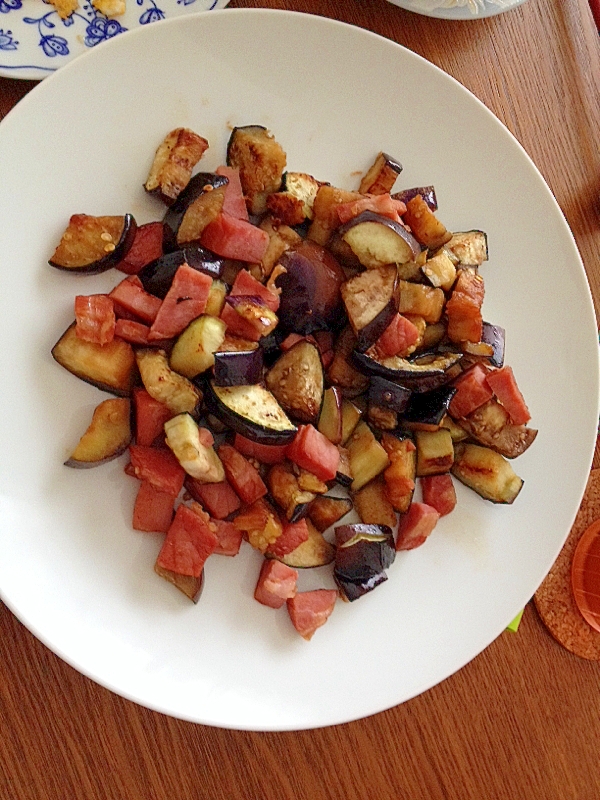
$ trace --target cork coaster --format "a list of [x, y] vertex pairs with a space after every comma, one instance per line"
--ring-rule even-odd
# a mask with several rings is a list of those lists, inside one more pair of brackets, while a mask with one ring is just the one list
[[594, 630], [581, 615], [574, 600], [571, 587], [571, 566], [574, 552], [581, 537], [586, 530], [596, 519], [600, 518], [600, 468], [591, 472], [583, 499], [575, 521], [563, 548], [550, 571], [534, 595], [535, 606], [543, 622], [555, 639], [568, 650], [576, 655], [589, 660], [600, 660], [600, 633]]

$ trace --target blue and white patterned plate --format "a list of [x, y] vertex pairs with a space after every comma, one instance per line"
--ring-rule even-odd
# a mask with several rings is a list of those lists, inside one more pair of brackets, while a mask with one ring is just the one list
[[0, 0], [0, 75], [6, 77], [37, 80], [42, 79], [87, 50], [130, 29], [187, 13], [224, 8], [229, 0], [126, 0], [127, 6], [125, 14], [116, 18], [108, 18], [94, 8], [90, 0], [80, 0], [80, 6], [69, 19], [61, 20], [56, 10], [45, 0]]

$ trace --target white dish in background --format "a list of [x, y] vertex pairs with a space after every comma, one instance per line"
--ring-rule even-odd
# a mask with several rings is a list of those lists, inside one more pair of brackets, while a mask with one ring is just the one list
[[[515, 139], [471, 93], [419, 56], [375, 34], [316, 16], [265, 10], [228, 10], [171, 20], [121, 36], [62, 69], [27, 95], [0, 124], [0, 247], [3, 291], [0, 295], [1, 364], [4, 376], [0, 427], [4, 452], [0, 484], [0, 593], [3, 600], [35, 635], [74, 667], [119, 694], [164, 713], [207, 724], [244, 729], [299, 729], [340, 723], [382, 711], [427, 690], [466, 664], [495, 639], [534, 593], [561, 548], [579, 505], [592, 459], [598, 415], [598, 343], [592, 301], [577, 248], [559, 208], [541, 176]], [[397, 188], [435, 183], [440, 217], [452, 230], [483, 229], [489, 234], [490, 258], [481, 271], [486, 281], [485, 319], [507, 328], [507, 354], [540, 432], [535, 443], [514, 465], [526, 484], [513, 506], [496, 506], [458, 485], [459, 504], [420, 549], [399, 554], [384, 585], [353, 604], [341, 603], [309, 644], [293, 631], [285, 610], [266, 609], [252, 599], [260, 557], [247, 545], [236, 559], [215, 556], [207, 562], [204, 594], [196, 607], [152, 571], [161, 536], [133, 532], [130, 521], [137, 481], [123, 476], [124, 458], [92, 470], [74, 470], [61, 466], [105, 394], [71, 376], [51, 359], [50, 349], [73, 318], [73, 296], [107, 290], [120, 279], [114, 272], [80, 278], [50, 268], [46, 262], [71, 213], [114, 214], [132, 211], [140, 223], [162, 217], [162, 205], [141, 190], [155, 149], [168, 130], [183, 124], [206, 136], [212, 144], [201, 164], [211, 170], [223, 161], [231, 125], [266, 124], [288, 152], [288, 167], [350, 189], [381, 148], [405, 164]], [[309, 570], [301, 575], [301, 590], [318, 584], [323, 578]], [[449, 125], [431, 124], [431, 109]]]
[[524, 0], [503, 0], [503, 4], [495, 3], [491, 0], [473, 0], [477, 7], [475, 12], [470, 8], [469, 4], [444, 8], [442, 0], [388, 0], [392, 3], [402, 8], [419, 14], [436, 18], [457, 20], [478, 19], [494, 16], [517, 7], [526, 1]]
[[38, 80], [45, 78], [77, 56], [128, 30], [185, 14], [226, 7], [228, 0], [126, 0], [126, 12], [121, 16], [108, 18], [93, 8], [91, 0], [80, 0], [80, 7], [67, 20], [62, 20], [54, 7], [45, 0], [0, 0], [0, 76], [11, 78]]

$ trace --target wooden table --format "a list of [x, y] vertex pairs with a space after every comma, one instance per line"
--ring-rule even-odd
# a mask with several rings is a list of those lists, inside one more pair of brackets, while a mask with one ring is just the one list
[[[263, 734], [219, 730], [170, 719], [124, 700], [81, 676], [42, 645], [0, 604], [0, 789], [2, 800], [201, 800], [317, 800], [321, 798], [397, 800], [592, 800], [600, 795], [600, 665], [573, 657], [550, 638], [530, 603], [517, 634], [506, 632], [465, 668], [425, 694], [401, 706], [359, 722], [314, 731]], [[231, 5], [293, 9], [336, 18], [384, 35], [415, 51], [450, 73], [479, 97], [511, 130], [538, 166], [561, 205], [580, 248], [598, 308], [600, 294], [600, 42], [586, 0], [531, 0], [506, 14], [480, 21], [446, 22], [412, 14], [380, 0], [233, 0]], [[0, 79], [0, 118], [35, 84]], [[600, 466], [598, 450], [593, 466]]]

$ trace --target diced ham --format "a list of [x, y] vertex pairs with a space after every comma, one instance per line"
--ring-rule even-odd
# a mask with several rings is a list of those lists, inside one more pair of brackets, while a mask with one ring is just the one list
[[455, 508], [457, 501], [456, 492], [450, 473], [440, 474], [441, 475], [423, 476], [421, 482], [423, 502], [432, 507], [442, 516], [449, 514]]
[[309, 536], [309, 531], [306, 519], [303, 519], [296, 522], [284, 524], [282, 533], [276, 541], [267, 548], [267, 553], [277, 558], [283, 557], [297, 548], [299, 545], [308, 540]]
[[116, 322], [113, 303], [109, 296], [100, 294], [85, 296], [76, 296], [75, 300], [76, 336], [82, 340], [102, 345], [107, 344], [113, 340], [115, 333], [115, 326]]
[[177, 269], [168, 292], [163, 301], [152, 325], [149, 335], [149, 340], [167, 339], [177, 335], [183, 331], [191, 321], [201, 315], [205, 310], [212, 283], [211, 277], [192, 268], [186, 264], [182, 264]]
[[380, 195], [366, 195], [359, 199], [337, 205], [336, 210], [340, 222], [342, 225], [365, 211], [370, 211], [398, 222], [401, 222], [401, 217], [406, 211], [406, 206], [403, 201], [392, 198], [388, 192]]
[[215, 171], [218, 175], [226, 177], [228, 181], [225, 191], [223, 206], [222, 211], [235, 218], [247, 221], [249, 220], [248, 212], [243, 192], [239, 174], [239, 169], [227, 166], [219, 166]]
[[264, 464], [271, 464], [280, 463], [284, 461], [286, 457], [287, 445], [266, 445], [254, 442], [236, 433], [234, 441], [234, 446], [237, 451], [249, 458], [254, 458]]
[[298, 571], [276, 560], [264, 560], [253, 597], [262, 604], [274, 608], [279, 608], [285, 604], [287, 600], [295, 596], [298, 576]]
[[185, 575], [198, 578], [201, 574], [206, 560], [214, 551], [218, 544], [218, 538], [210, 523], [208, 516], [193, 508], [180, 504], [173, 519], [157, 559], [157, 564], [161, 567], [181, 575]]
[[171, 451], [167, 449], [160, 449], [136, 444], [129, 447], [131, 465], [134, 475], [141, 480], [147, 480], [157, 489], [176, 497], [182, 488], [185, 477], [185, 472]]
[[374, 346], [378, 356], [382, 358], [392, 357], [397, 355], [402, 356], [409, 354], [414, 346], [419, 340], [420, 336], [419, 330], [411, 321], [401, 314], [396, 314], [386, 329], [376, 342]]
[[239, 509], [241, 504], [240, 499], [227, 481], [216, 483], [203, 483], [189, 476], [186, 480], [186, 488], [193, 497], [205, 507], [213, 519], [222, 520]]
[[158, 490], [148, 481], [143, 480], [140, 484], [134, 506], [132, 525], [134, 530], [149, 532], [167, 532], [172, 522], [175, 498], [169, 493]]
[[303, 638], [310, 640], [316, 630], [325, 623], [333, 611], [338, 595], [337, 590], [318, 589], [310, 591], [297, 593], [293, 598], [287, 600], [287, 609], [293, 625]]
[[483, 330], [483, 323], [481, 309], [484, 297], [484, 285], [482, 277], [478, 274], [466, 269], [461, 269], [451, 295], [446, 304], [446, 312], [448, 320], [447, 334], [452, 342], [459, 343], [463, 341], [480, 342]]
[[133, 344], [144, 345], [148, 345], [148, 337], [150, 330], [149, 326], [134, 320], [119, 318], [115, 324], [115, 336], [125, 340]]
[[314, 475], [322, 481], [326, 482], [336, 477], [340, 459], [340, 453], [337, 447], [313, 426], [309, 424], [299, 426], [298, 432], [287, 449], [287, 457], [296, 464]]
[[146, 265], [163, 255], [164, 224], [160, 222], [151, 222], [137, 226], [134, 242], [123, 260], [116, 265], [116, 269], [127, 274], [136, 274]]
[[278, 295], [271, 291], [251, 275], [249, 271], [242, 269], [237, 274], [230, 292], [230, 296], [256, 296], [261, 298], [269, 309], [274, 312], [278, 311], [280, 303], [280, 299]]
[[505, 366], [499, 369], [491, 371], [486, 375], [487, 384], [491, 389], [506, 410], [510, 417], [512, 422], [516, 425], [526, 424], [531, 419], [531, 415], [521, 392], [518, 387], [512, 368], [509, 366]]
[[451, 401], [448, 409], [451, 416], [455, 418], [466, 417], [493, 397], [493, 393], [487, 381], [487, 372], [481, 365], [476, 364], [457, 378], [453, 384], [457, 391]]
[[228, 521], [215, 519], [213, 517], [212, 522], [215, 527], [215, 532], [217, 536], [218, 542], [214, 552], [215, 554], [229, 556], [234, 556], [238, 554], [240, 549], [243, 536], [241, 531], [238, 530], [233, 523]]
[[164, 431], [164, 423], [172, 418], [173, 414], [165, 405], [152, 398], [146, 390], [140, 387], [136, 387], [133, 393], [135, 416], [136, 444], [149, 447]]
[[244, 503], [250, 505], [267, 494], [267, 488], [255, 467], [240, 453], [232, 445], [222, 444], [218, 450], [218, 454], [223, 464], [227, 478], [234, 491]]
[[413, 502], [406, 513], [400, 516], [396, 544], [396, 551], [414, 549], [424, 543], [433, 530], [441, 514], [434, 508], [425, 503]]
[[201, 244], [215, 253], [223, 257], [251, 263], [260, 263], [266, 251], [270, 240], [267, 233], [249, 222], [222, 212], [204, 228], [201, 237]]
[[109, 297], [116, 303], [117, 313], [121, 307], [144, 322], [151, 323], [154, 321], [161, 306], [161, 299], [145, 291], [139, 278], [135, 275], [131, 275], [120, 282], [110, 293]]

